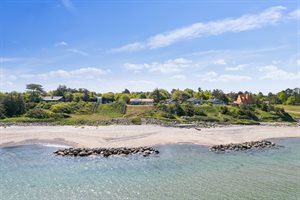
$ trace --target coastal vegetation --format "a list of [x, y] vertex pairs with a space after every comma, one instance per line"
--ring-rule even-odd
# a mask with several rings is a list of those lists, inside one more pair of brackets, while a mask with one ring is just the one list
[[[248, 92], [235, 92], [225, 93], [221, 90], [203, 90], [200, 88], [196, 91], [189, 89], [182, 90], [174, 89], [170, 92], [164, 89], [156, 89], [151, 92], [131, 92], [127, 89], [119, 93], [98, 93], [90, 91], [86, 89], [72, 89], [60, 84], [56, 90], [46, 92], [41, 85], [35, 84], [28, 84], [26, 92], [18, 92], [0, 93], [0, 122], [49, 122], [59, 124], [67, 124], [74, 125], [78, 124], [101, 125], [117, 123], [130, 124], [142, 124], [145, 120], [150, 123], [159, 121], [165, 123], [191, 123], [254, 124], [261, 122], [295, 122], [300, 116], [300, 97], [299, 88], [293, 89], [288, 89], [281, 91], [276, 94], [270, 93], [266, 95], [260, 93], [256, 94], [252, 94]], [[253, 104], [237, 106], [233, 102], [237, 99], [238, 95], [243, 93], [250, 94], [253, 100]], [[131, 98], [145, 99], [143, 98], [150, 98], [154, 100], [154, 105], [129, 105]], [[63, 100], [48, 102], [43, 100], [43, 96], [60, 96]], [[110, 103], [101, 104], [96, 102], [99, 97], [112, 100]], [[190, 103], [189, 99], [201, 99], [201, 104]], [[225, 103], [221, 104], [216, 104], [212, 103], [211, 98]], [[168, 102], [171, 98], [172, 103]]]

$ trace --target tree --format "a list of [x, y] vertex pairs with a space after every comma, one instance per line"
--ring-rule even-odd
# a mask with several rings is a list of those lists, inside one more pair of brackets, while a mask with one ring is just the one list
[[288, 98], [286, 92], [284, 91], [280, 91], [282, 92], [277, 93], [277, 97], [281, 102], [282, 103], [286, 102], [287, 98]]
[[185, 101], [191, 97], [190, 94], [189, 94], [185, 92], [180, 90], [177, 90], [172, 93], [172, 98], [173, 98], [179, 102], [181, 103]]
[[64, 96], [65, 98], [65, 94], [68, 90], [67, 86], [63, 85], [59, 85], [58, 87], [53, 93], [54, 96]]
[[191, 89], [187, 88], [183, 91], [186, 92], [188, 94], [189, 94], [190, 97], [193, 97], [194, 95], [194, 91]]
[[84, 90], [83, 93], [83, 95], [82, 100], [85, 101], [89, 101], [90, 99], [90, 95], [88, 90]]
[[121, 93], [126, 94], [130, 94], [130, 91], [127, 89], [126, 89]]
[[130, 101], [129, 95], [124, 93], [125, 94], [122, 94], [119, 98], [119, 100], [121, 100], [125, 102], [126, 102], [127, 105]]
[[296, 104], [296, 100], [295, 96], [291, 96], [287, 99], [286, 104], [291, 105], [295, 105]]
[[115, 100], [115, 96], [113, 92], [109, 92], [107, 93], [103, 93], [102, 96], [104, 98], [111, 99]]
[[26, 107], [23, 96], [19, 93], [18, 93], [16, 97], [16, 101], [15, 99], [17, 106], [16, 114], [19, 115], [24, 114], [26, 111]]
[[27, 90], [31, 92], [30, 99], [28, 99], [32, 102], [38, 102], [40, 99], [40, 95], [44, 94], [45, 92], [42, 85], [36, 84], [27, 84], [26, 87]]
[[3, 105], [2, 106], [3, 113], [0, 115], [4, 115], [8, 117], [16, 116], [24, 114], [26, 111], [25, 103], [21, 94], [14, 92], [12, 93], [10, 93], [4, 96], [4, 98], [2, 102]]
[[222, 90], [216, 89], [212, 91], [212, 93], [215, 98], [223, 101], [226, 103], [228, 103], [228, 101], [229, 101], [227, 97]]
[[160, 102], [161, 98], [162, 100], [160, 92], [158, 88], [156, 88], [150, 95], [151, 98], [153, 98], [155, 103], [156, 103]]

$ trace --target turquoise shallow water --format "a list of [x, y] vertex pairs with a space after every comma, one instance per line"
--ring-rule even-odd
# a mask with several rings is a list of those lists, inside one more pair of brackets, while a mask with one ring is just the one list
[[33, 200], [48, 199], [140, 199], [237, 199], [300, 199], [300, 139], [281, 139], [272, 141], [285, 147], [260, 151], [236, 152], [218, 154], [208, 151], [206, 147], [194, 145], [166, 145], [158, 147], [161, 152], [159, 155], [146, 158], [135, 157], [127, 158], [102, 158], [96, 157], [76, 158], [56, 157], [51, 153], [57, 148], [38, 145], [31, 145], [0, 149], [0, 199], [6, 200], [27, 199]]

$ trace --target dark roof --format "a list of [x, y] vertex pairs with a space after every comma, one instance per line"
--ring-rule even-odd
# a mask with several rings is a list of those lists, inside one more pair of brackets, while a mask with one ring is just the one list
[[222, 100], [216, 99], [209, 99], [208, 102], [215, 104], [224, 104], [226, 103]]
[[186, 101], [201, 101], [201, 99], [197, 98], [190, 98]]
[[154, 99], [130, 99], [130, 102], [134, 102], [145, 103], [153, 103], [154, 101]]

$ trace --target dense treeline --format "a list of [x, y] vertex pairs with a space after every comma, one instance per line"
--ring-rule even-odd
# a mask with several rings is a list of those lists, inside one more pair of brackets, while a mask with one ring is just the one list
[[[61, 85], [55, 90], [46, 92], [41, 85], [35, 84], [28, 84], [26, 87], [26, 91], [22, 93], [15, 92], [5, 93], [0, 93], [0, 118], [19, 116], [26, 114], [28, 116], [38, 115], [42, 118], [52, 115], [58, 117], [52, 113], [70, 113], [76, 111], [82, 113], [86, 113], [94, 109], [92, 101], [99, 96], [114, 100], [115, 101], [128, 103], [131, 98], [152, 98], [156, 104], [157, 109], [178, 115], [193, 116], [196, 112], [196, 115], [204, 115], [201, 110], [193, 109], [186, 102], [190, 97], [199, 98], [206, 100], [215, 98], [230, 104], [234, 101], [241, 92], [235, 92], [225, 93], [221, 90], [203, 90], [200, 88], [196, 91], [189, 89], [182, 90], [174, 89], [170, 92], [164, 89], [156, 89], [151, 92], [131, 92], [127, 89], [119, 93], [114, 93], [110, 92], [106, 93], [96, 93], [83, 88], [79, 89], [74, 89]], [[299, 87], [294, 89], [286, 89], [275, 94], [271, 93], [265, 95], [261, 93], [256, 94], [252, 94], [255, 103], [262, 111], [276, 111], [275, 108], [269, 105], [280, 104], [296, 105], [300, 104], [300, 98]], [[54, 106], [50, 103], [45, 104], [41, 103], [43, 96], [64, 96], [64, 102], [69, 102], [69, 104], [56, 103]], [[173, 99], [177, 104], [170, 106], [159, 104], [167, 99]], [[227, 113], [226, 108], [219, 112]], [[45, 112], [44, 109], [49, 109], [50, 113]], [[29, 111], [35, 108], [35, 112]], [[79, 102], [87, 102], [83, 104]]]

